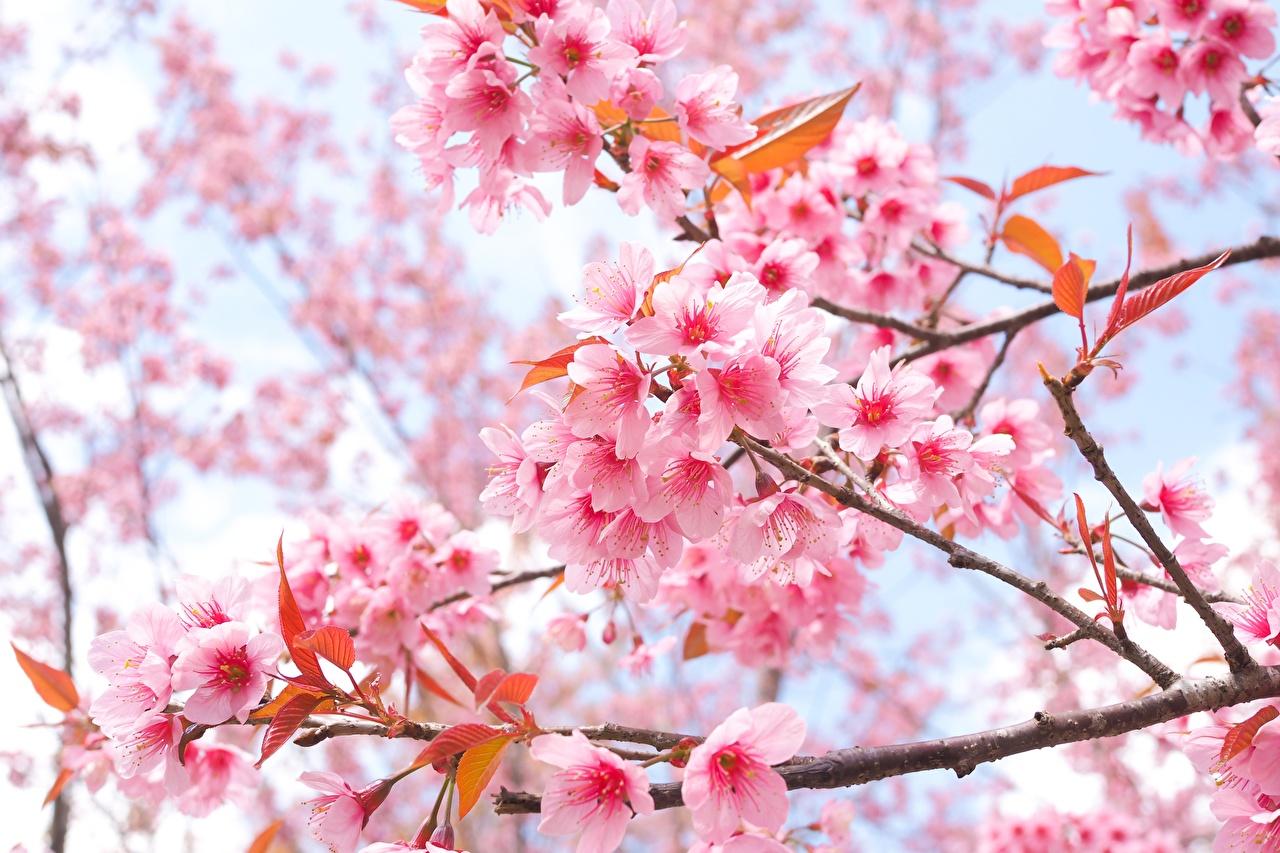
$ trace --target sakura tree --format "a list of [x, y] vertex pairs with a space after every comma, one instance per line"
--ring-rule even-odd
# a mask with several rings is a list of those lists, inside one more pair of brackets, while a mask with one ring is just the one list
[[[55, 38], [62, 59], [0, 94], [6, 186], [0, 352], [14, 447], [6, 583], [22, 720], [56, 732], [56, 772], [46, 780], [30, 743], [7, 752], [11, 782], [50, 805], [49, 849], [539, 850], [839, 851], [1280, 849], [1280, 568], [1275, 567], [1280, 471], [1268, 454], [1278, 423], [1275, 173], [1280, 150], [1274, 7], [1258, 0], [1055, 0], [1042, 4], [944, 2], [678, 7], [669, 0], [388, 0], [351, 4], [332, 31], [343, 48], [322, 66], [296, 44], [266, 71], [248, 43], [221, 44], [195, 7], [100, 2]], [[1005, 136], [972, 131], [972, 91], [1020, 81], [1068, 93], [1040, 64], [1107, 103], [1031, 160]], [[152, 116], [124, 144], [136, 167], [120, 175], [85, 114], [116, 96], [100, 87], [82, 95], [59, 62], [104, 73], [126, 56], [150, 58]], [[587, 261], [549, 307], [526, 286], [541, 246], [571, 233]], [[0, 59], [39, 66], [38, 27], [0, 22]], [[1115, 132], [1169, 171], [1080, 149]], [[234, 530], [211, 560], [184, 548], [208, 519]], [[493, 286], [474, 273], [498, 257], [518, 283]], [[309, 6], [275, 12], [305, 37]], [[1084, 807], [1044, 791], [1086, 792]]]

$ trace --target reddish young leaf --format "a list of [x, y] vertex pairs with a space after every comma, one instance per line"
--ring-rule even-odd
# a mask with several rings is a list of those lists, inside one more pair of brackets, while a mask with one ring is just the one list
[[470, 690], [474, 693], [477, 682], [476, 677], [459, 661], [454, 656], [440, 638], [425, 625], [420, 623], [420, 627], [424, 634], [440, 652], [453, 671], [466, 686]]
[[503, 755], [514, 739], [512, 735], [503, 735], [471, 748], [464, 752], [458, 764], [456, 782], [459, 795], [459, 818], [464, 818], [476, 804], [500, 766]]
[[255, 837], [248, 849], [246, 853], [267, 853], [271, 846], [278, 832], [283, 826], [284, 822], [283, 819], [278, 819], [270, 824], [261, 832]]
[[428, 673], [420, 668], [416, 668], [416, 678], [420, 685], [434, 695], [444, 700], [460, 707], [465, 707], [460, 701], [453, 696]]
[[1004, 196], [1004, 201], [1010, 201], [1023, 196], [1066, 181], [1081, 177], [1099, 175], [1100, 173], [1073, 167], [1043, 166], [1025, 173], [1014, 180], [1009, 190]]
[[596, 168], [593, 172], [593, 182], [596, 186], [609, 191], [614, 192], [620, 189], [620, 184], [607, 177]]
[[563, 585], [565, 574], [562, 572], [557, 575], [539, 597], [538, 601], [540, 602], [549, 596], [558, 588]]
[[431, 764], [489, 741], [502, 735], [502, 730], [479, 723], [462, 723], [446, 729], [433, 739], [428, 746], [423, 749], [415, 759], [413, 766], [420, 767]]
[[1072, 254], [1070, 258], [1058, 268], [1054, 274], [1052, 293], [1055, 304], [1062, 312], [1082, 321], [1085, 302], [1087, 295], [1088, 285], [1084, 270], [1076, 256]]
[[1013, 215], [1006, 221], [1000, 238], [1009, 250], [1029, 257], [1045, 268], [1048, 272], [1053, 273], [1062, 266], [1062, 251], [1056, 239], [1034, 220], [1020, 215]]
[[296, 637], [307, 629], [290, 587], [284, 565], [282, 532], [278, 541], [277, 550], [277, 563], [279, 571], [278, 610], [281, 633], [293, 661], [302, 674], [301, 681], [313, 683], [326, 688], [329, 684], [321, 669], [315, 653], [309, 649], [297, 645]]
[[1114, 621], [1119, 621], [1117, 616], [1120, 612], [1116, 563], [1110, 531], [1110, 520], [1108, 516], [1104, 521], [1102, 537], [1103, 565], [1106, 599]]
[[303, 632], [295, 637], [295, 642], [301, 647], [310, 650], [329, 661], [344, 671], [349, 670], [357, 658], [354, 643], [348, 631], [335, 626], [329, 625]]
[[1097, 592], [1084, 587], [1082, 587], [1077, 590], [1079, 596], [1084, 600], [1091, 603], [1096, 602], [1105, 602], [1106, 598]]
[[48, 805], [57, 798], [65, 786], [74, 776], [76, 771], [64, 767], [59, 772], [53, 783], [47, 792], [42, 802], [42, 808]]
[[1012, 483], [1008, 483], [1011, 491], [1041, 519], [1057, 530], [1063, 530], [1064, 526], [1059, 519], [1052, 516], [1042, 504], [1035, 498], [1027, 494]]
[[474, 689], [475, 709], [479, 710], [489, 701], [493, 693], [506, 675], [505, 671], [499, 668], [487, 673], [478, 680]]
[[315, 695], [321, 698], [321, 701], [311, 713], [327, 713], [336, 709], [333, 700], [311, 688], [290, 683], [285, 685], [283, 689], [268, 703], [250, 714], [249, 719], [255, 721], [272, 719], [281, 708], [295, 697], [304, 694]]
[[1130, 297], [1125, 301], [1111, 333], [1112, 337], [1162, 306], [1183, 292], [1205, 275], [1221, 266], [1230, 255], [1229, 249], [1213, 261], [1203, 266], [1177, 273], [1160, 281]]
[[956, 184], [992, 201], [996, 200], [997, 195], [993, 188], [981, 181], [975, 179], [959, 176], [947, 176], [942, 179]]
[[260, 756], [254, 767], [261, 767], [264, 761], [282, 747], [297, 730], [300, 725], [315, 709], [323, 701], [323, 697], [313, 694], [301, 693], [294, 696], [277, 711], [267, 728], [262, 741]]
[[857, 85], [777, 110], [753, 120], [758, 132], [752, 140], [730, 148], [712, 158], [710, 167], [741, 190], [746, 186], [747, 176], [787, 165], [803, 157], [808, 151], [828, 138], [840, 119], [847, 104], [861, 85]]
[[11, 642], [11, 647], [21, 668], [42, 700], [51, 707], [66, 714], [78, 707], [80, 699], [76, 688], [70, 676], [65, 672], [43, 663], [31, 657]]
[[1078, 529], [1082, 544], [1100, 586], [1102, 585], [1101, 577], [1099, 573], [1092, 547], [1092, 539], [1083, 502], [1078, 493], [1073, 493], [1077, 510], [1077, 519]]
[[1231, 727], [1224, 739], [1219, 755], [1219, 762], [1226, 762], [1238, 755], [1250, 746], [1255, 736], [1262, 726], [1280, 717], [1280, 711], [1274, 706], [1269, 705], [1264, 707], [1247, 719]]
[[511, 363], [529, 365], [533, 367], [526, 375], [517, 394], [535, 385], [558, 378], [567, 376], [567, 366], [572, 362], [577, 349], [585, 345], [607, 343], [605, 339], [598, 336], [593, 336], [574, 343], [559, 350], [546, 358], [536, 361], [518, 360]]
[[187, 723], [184, 728], [176, 747], [177, 758], [180, 765], [185, 765], [185, 756], [188, 745], [192, 742], [200, 739], [207, 730], [212, 727], [207, 725], [194, 723]]
[[530, 673], [518, 672], [509, 674], [498, 686], [489, 700], [494, 703], [506, 702], [518, 705], [523, 705], [529, 700], [539, 680], [537, 675]]
[[445, 17], [447, 17], [447, 13], [444, 0], [397, 0], [395, 1], [410, 7], [420, 12]]
[[1099, 347], [1118, 332], [1117, 324], [1120, 318], [1128, 288], [1133, 252], [1133, 231], [1131, 223], [1127, 230], [1127, 253], [1126, 266], [1110, 309], [1108, 315], [1104, 332], [1099, 341]]

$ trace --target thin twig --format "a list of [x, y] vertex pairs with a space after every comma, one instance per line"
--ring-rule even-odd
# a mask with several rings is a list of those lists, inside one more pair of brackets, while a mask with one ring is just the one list
[[1219, 643], [1233, 672], [1239, 672], [1256, 665], [1248, 652], [1236, 637], [1232, 626], [1210, 606], [1203, 594], [1190, 579], [1178, 560], [1157, 534], [1144, 512], [1124, 487], [1106, 459], [1102, 448], [1087, 430], [1074, 404], [1072, 389], [1057, 379], [1046, 375], [1044, 383], [1057, 403], [1065, 424], [1065, 434], [1074, 442], [1083, 458], [1091, 465], [1096, 480], [1103, 484], [1119, 504], [1127, 519], [1176, 585], [1182, 596], [1197, 613]]

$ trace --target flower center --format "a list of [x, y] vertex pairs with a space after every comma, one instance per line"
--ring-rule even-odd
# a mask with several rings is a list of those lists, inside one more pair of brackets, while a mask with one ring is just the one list
[[246, 650], [243, 646], [230, 652], [226, 652], [219, 655], [217, 669], [221, 674], [223, 684], [234, 687], [238, 687], [244, 684], [248, 679], [250, 669]]

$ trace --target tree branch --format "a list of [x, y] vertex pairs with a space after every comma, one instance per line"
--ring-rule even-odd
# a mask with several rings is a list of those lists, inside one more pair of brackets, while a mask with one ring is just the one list
[[[550, 568], [520, 572], [506, 577], [491, 584], [491, 593], [507, 588], [540, 579], [556, 577], [564, 572], [566, 566], [561, 565]], [[433, 610], [473, 597], [472, 593], [462, 590], [431, 604], [428, 610]]]
[[[971, 734], [903, 744], [840, 749], [798, 763], [790, 762], [776, 768], [790, 789], [828, 789], [858, 785], [882, 779], [931, 770], [948, 769], [963, 778], [978, 766], [1011, 756], [1053, 746], [1110, 737], [1136, 731], [1197, 712], [1210, 711], [1255, 700], [1280, 696], [1280, 667], [1260, 667], [1222, 677], [1184, 681], [1150, 696], [1103, 707], [1057, 714], [1038, 711], [1029, 721]], [[503, 790], [494, 797], [497, 814], [533, 813], [540, 810], [540, 797], [528, 793]], [[680, 783], [664, 783], [649, 788], [658, 809], [682, 806]]]
[[889, 315], [835, 304], [821, 296], [811, 302], [811, 306], [851, 321], [892, 329], [901, 332], [919, 340], [936, 342], [943, 339], [946, 333], [938, 332]]
[[1074, 404], [1071, 388], [1055, 378], [1045, 375], [1044, 383], [1057, 403], [1065, 421], [1065, 433], [1076, 445], [1080, 453], [1091, 465], [1096, 480], [1103, 484], [1119, 504], [1125, 516], [1174, 582], [1183, 598], [1190, 604], [1221, 645], [1231, 670], [1238, 673], [1256, 665], [1248, 652], [1236, 637], [1232, 626], [1210, 606], [1202, 593], [1189, 578], [1177, 559], [1156, 533], [1143, 511], [1129, 494], [1107, 462], [1103, 450], [1086, 429]]
[[[996, 334], [1018, 330], [1058, 312], [1058, 307], [1050, 300], [1021, 311], [1001, 317], [938, 333], [935, 339], [929, 340], [898, 356], [893, 363], [909, 362], [953, 346]], [[1131, 277], [1127, 292], [1134, 293], [1176, 273], [1213, 262], [1222, 252], [1217, 251], [1137, 273]], [[1280, 239], [1264, 235], [1252, 243], [1233, 248], [1223, 267], [1265, 259], [1280, 257]], [[1119, 287], [1119, 278], [1089, 288], [1085, 302], [1091, 302], [1113, 296]]]
[[[550, 733], [568, 734], [575, 730], [579, 731], [590, 740], [648, 745], [659, 751], [670, 749], [689, 737], [700, 742], [702, 738], [683, 734], [636, 728], [613, 723], [604, 723], [595, 725], [546, 727], [541, 730]], [[389, 729], [383, 724], [359, 721], [326, 722], [311, 716], [299, 726], [310, 730], [295, 737], [294, 743], [306, 748], [336, 737], [357, 736], [387, 737]], [[432, 740], [451, 726], [446, 724], [413, 722], [409, 721], [393, 737], [427, 741]]]
[[958, 568], [972, 569], [989, 575], [1035, 599], [1070, 621], [1094, 640], [1101, 643], [1148, 675], [1161, 687], [1167, 687], [1178, 679], [1177, 674], [1140, 646], [1104, 627], [1083, 611], [1052, 591], [1044, 581], [1036, 581], [992, 559], [979, 554], [916, 522], [895, 509], [879, 506], [859, 496], [850, 489], [838, 486], [818, 476], [786, 455], [745, 436], [739, 442], [784, 473], [788, 478], [823, 491], [845, 505], [878, 519], [947, 554], [949, 564]]

